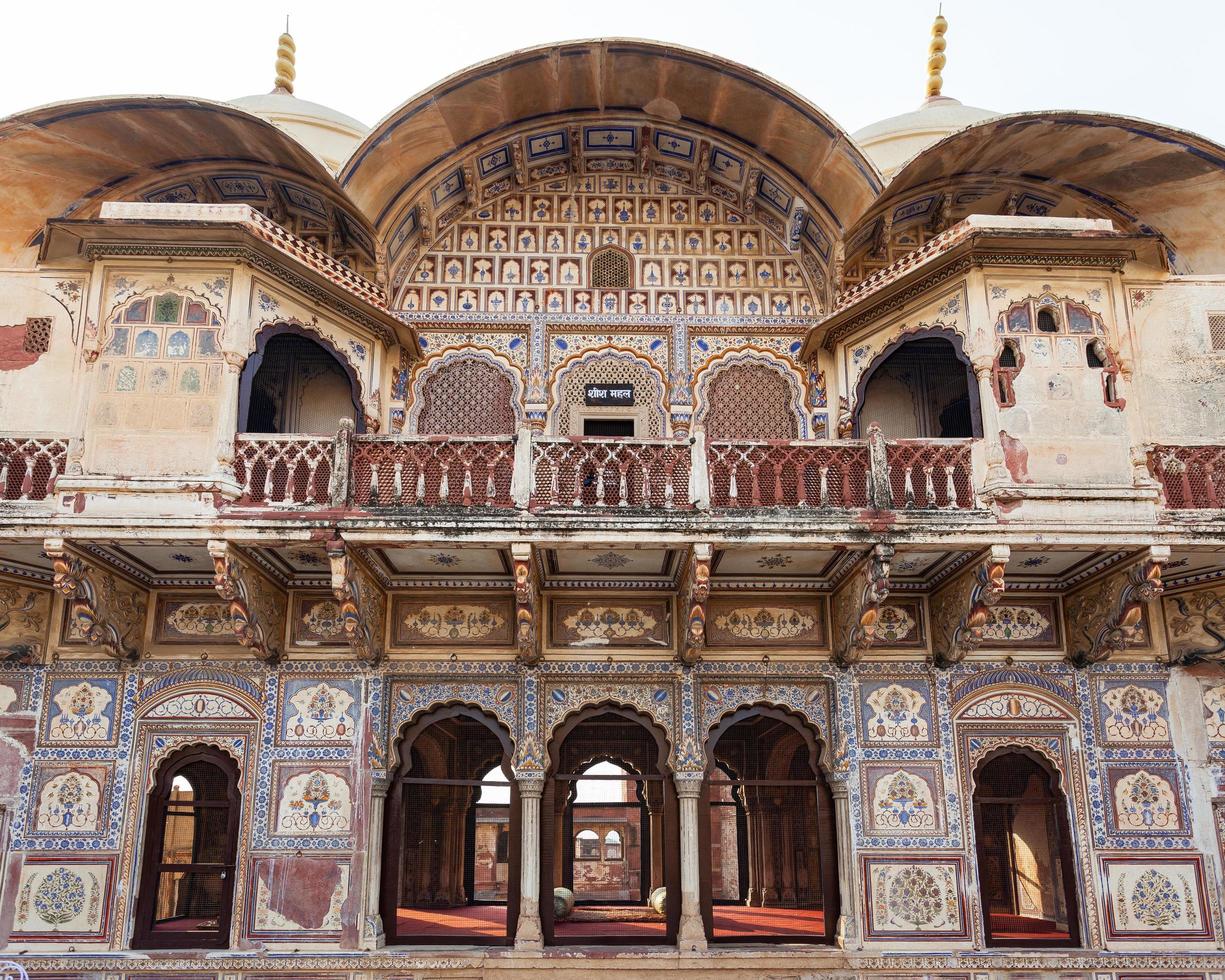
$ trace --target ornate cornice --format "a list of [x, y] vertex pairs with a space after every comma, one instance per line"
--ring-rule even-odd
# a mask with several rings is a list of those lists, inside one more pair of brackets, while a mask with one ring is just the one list
[[316, 302], [371, 331], [385, 345], [390, 346], [400, 342], [383, 322], [352, 304], [346, 302], [302, 275], [273, 260], [256, 249], [241, 245], [209, 245], [90, 242], [83, 248], [85, 260], [94, 261], [100, 258], [136, 257], [218, 258], [247, 263], [304, 294]]

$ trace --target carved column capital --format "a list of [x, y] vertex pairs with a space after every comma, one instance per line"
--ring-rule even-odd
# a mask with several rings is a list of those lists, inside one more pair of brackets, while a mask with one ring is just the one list
[[250, 649], [255, 656], [271, 664], [279, 663], [285, 656], [279, 640], [286, 613], [286, 597], [267, 578], [243, 561], [234, 547], [222, 540], [210, 540], [207, 547], [214, 564], [214, 586], [219, 596], [228, 602], [231, 627], [240, 644]]
[[892, 545], [882, 543], [875, 546], [856, 572], [833, 594], [833, 623], [836, 638], [833, 659], [838, 666], [847, 667], [859, 661], [872, 643], [874, 627], [879, 616], [880, 608], [889, 595], [890, 565], [896, 550]]
[[683, 771], [674, 773], [673, 778], [678, 798], [683, 799], [696, 799], [700, 797], [705, 780], [705, 774], [701, 772]]
[[712, 549], [710, 543], [695, 543], [690, 555], [683, 587], [683, 606], [686, 610], [687, 624], [678, 655], [682, 663], [691, 666], [700, 660], [705, 648], [707, 602], [709, 598]]
[[967, 654], [977, 649], [983, 641], [983, 630], [990, 618], [990, 608], [998, 603], [1005, 591], [1005, 570], [1010, 558], [1010, 548], [1005, 545], [993, 545], [987, 555], [975, 566], [955, 578], [932, 596], [931, 605], [934, 662], [939, 666], [946, 667], [961, 662]]

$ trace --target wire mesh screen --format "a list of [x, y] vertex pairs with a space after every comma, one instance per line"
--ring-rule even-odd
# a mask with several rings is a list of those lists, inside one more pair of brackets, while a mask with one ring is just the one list
[[410, 749], [410, 764], [397, 783], [395, 806], [389, 808], [388, 835], [395, 835], [389, 853], [396, 855], [394, 935], [401, 940], [488, 942], [506, 939], [509, 891], [513, 873], [510, 784], [502, 766], [504, 745], [488, 727], [472, 718], [458, 717], [439, 720], [416, 737]]
[[707, 860], [713, 938], [730, 940], [787, 939], [825, 942], [827, 934], [823, 860], [832, 851], [832, 827], [822, 817], [816, 773], [811, 760], [812, 744], [794, 727], [775, 718], [760, 717], [738, 722], [721, 735], [715, 747], [716, 766], [706, 784], [708, 821]]
[[200, 761], [186, 766], [173, 777], [164, 810], [161, 852], [155, 857], [158, 861], [153, 919], [153, 931], [217, 932], [232, 874], [229, 833], [231, 805], [229, 801], [230, 777], [216, 766]]
[[658, 770], [658, 743], [643, 726], [615, 715], [604, 715], [576, 725], [562, 746], [552, 794], [552, 849], [553, 935], [557, 942], [625, 941], [662, 942], [669, 938], [665, 902], [651, 896], [665, 890], [664, 777]]

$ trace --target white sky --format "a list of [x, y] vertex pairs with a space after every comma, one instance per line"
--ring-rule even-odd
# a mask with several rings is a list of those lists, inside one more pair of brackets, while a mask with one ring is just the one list
[[[271, 89], [277, 36], [289, 11], [298, 48], [298, 96], [333, 106], [371, 124], [416, 93], [459, 69], [498, 54], [550, 41], [597, 36], [645, 37], [707, 50], [758, 69], [799, 91], [849, 130], [917, 106], [924, 93], [926, 46], [936, 3], [928, 0], [846, 0], [837, 4], [815, 0], [704, 0], [700, 2], [537, 0], [530, 5], [482, 0], [437, 3], [298, 0], [206, 0], [194, 3], [61, 0], [7, 5], [0, 40], [0, 117], [46, 102], [103, 94], [162, 93], [226, 99]], [[949, 26], [945, 94], [998, 111], [1075, 108], [1119, 112], [1190, 129], [1225, 144], [1225, 108], [1221, 80], [1225, 0], [945, 0]]]

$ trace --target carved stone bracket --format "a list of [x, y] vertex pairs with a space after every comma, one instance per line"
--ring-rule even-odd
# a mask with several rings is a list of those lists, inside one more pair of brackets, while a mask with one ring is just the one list
[[539, 622], [540, 608], [538, 575], [531, 545], [526, 543], [516, 543], [511, 545], [516, 606], [516, 642], [518, 660], [527, 665], [534, 665], [542, 659], [542, 628]]
[[121, 585], [113, 573], [93, 567], [61, 538], [44, 539], [43, 550], [52, 561], [54, 573], [53, 588], [67, 599], [68, 615], [77, 633], [91, 645], [99, 647], [114, 659], [132, 661], [139, 658], [139, 639], [143, 631], [147, 601], [143, 592], [134, 587]]
[[946, 667], [959, 663], [980, 646], [983, 640], [983, 631], [990, 617], [990, 608], [998, 603], [1005, 591], [1005, 570], [1010, 557], [1010, 548], [1005, 545], [994, 545], [983, 560], [934, 593], [931, 600], [933, 659], [937, 666]]
[[712, 546], [708, 543], [695, 543], [692, 550], [682, 591], [683, 607], [687, 612], [686, 631], [681, 643], [678, 656], [685, 665], [693, 665], [699, 661], [705, 648], [706, 619], [707, 603], [709, 598]]
[[860, 660], [863, 654], [872, 644], [874, 627], [879, 615], [880, 607], [889, 595], [889, 581], [890, 565], [896, 549], [891, 545], [878, 543], [856, 572], [834, 593], [832, 606], [834, 634], [833, 662], [840, 667], [848, 667]]
[[286, 597], [273, 583], [240, 557], [235, 549], [225, 541], [210, 540], [207, 545], [214, 564], [214, 585], [219, 595], [228, 602], [231, 627], [240, 644], [250, 649], [254, 655], [270, 664], [277, 664], [285, 657], [280, 637], [286, 614]]
[[374, 577], [356, 557], [338, 535], [327, 543], [327, 552], [331, 566], [331, 583], [333, 592], [339, 604], [341, 622], [351, 648], [358, 659], [372, 665], [380, 664], [386, 657], [383, 641], [385, 616], [385, 598]]
[[1170, 558], [1169, 546], [1154, 545], [1149, 547], [1143, 556], [1128, 568], [1118, 571], [1069, 598], [1065, 603], [1069, 652], [1068, 660], [1075, 666], [1084, 667], [1101, 662], [1123, 651], [1139, 638], [1145, 603], [1160, 596], [1163, 590], [1161, 575], [1162, 567]]

